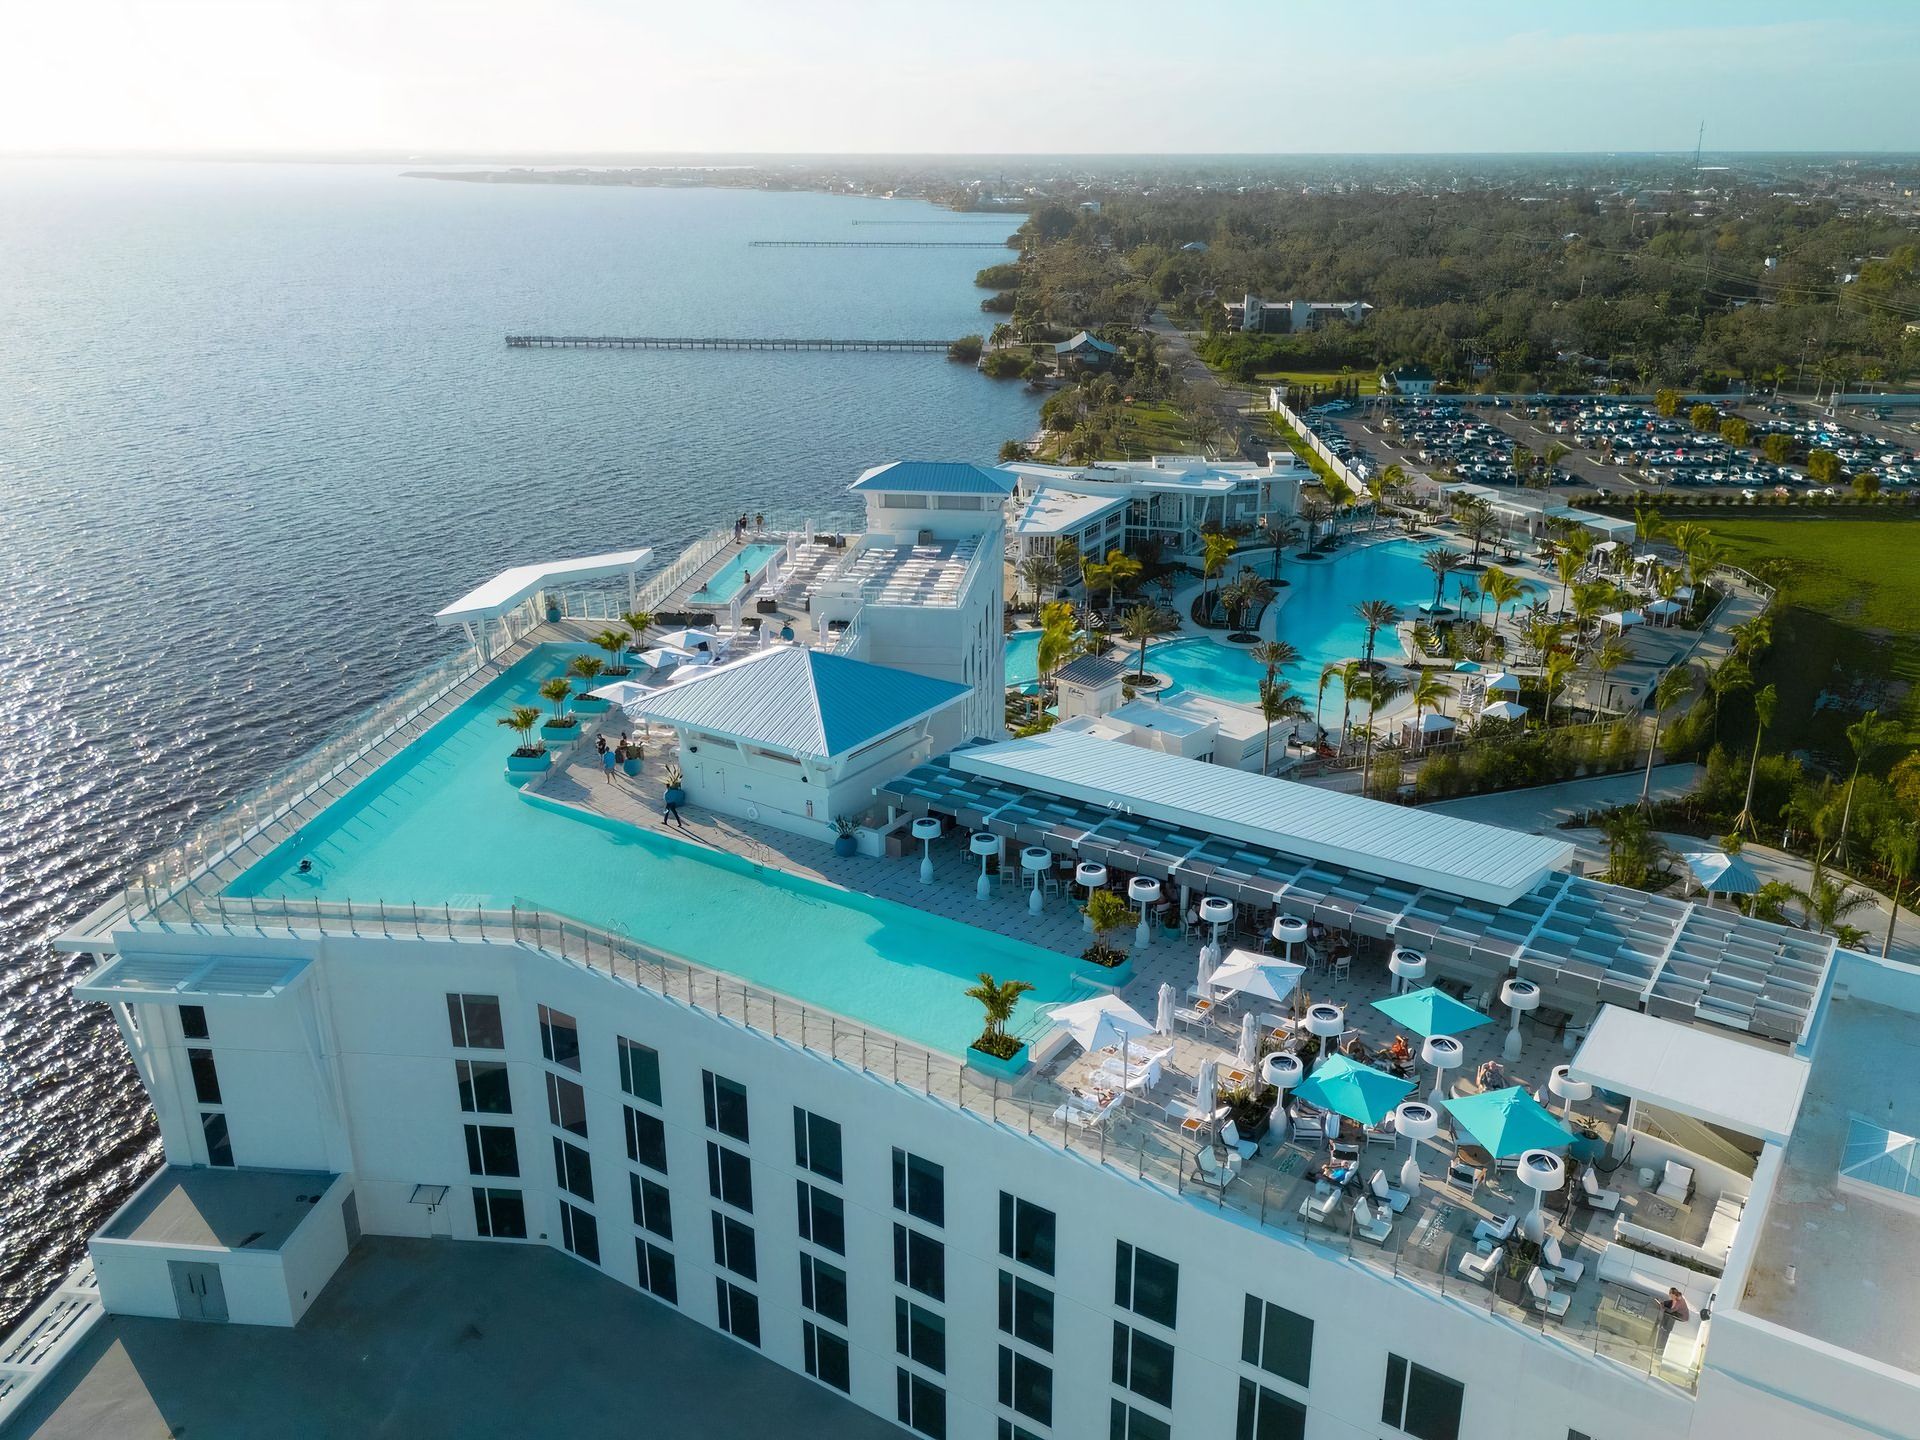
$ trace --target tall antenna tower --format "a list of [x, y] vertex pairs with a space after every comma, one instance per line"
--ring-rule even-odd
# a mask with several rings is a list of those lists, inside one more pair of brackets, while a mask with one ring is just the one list
[[1696, 175], [1700, 172], [1702, 156], [1702, 149], [1704, 137], [1704, 118], [1700, 123], [1696, 141], [1696, 145], [1693, 157], [1693, 169]]

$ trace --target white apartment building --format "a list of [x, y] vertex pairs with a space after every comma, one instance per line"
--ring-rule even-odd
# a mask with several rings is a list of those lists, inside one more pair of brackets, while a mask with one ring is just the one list
[[1300, 488], [1312, 476], [1289, 455], [1277, 455], [1267, 464], [1165, 455], [1138, 462], [1104, 462], [1078, 467], [1014, 461], [998, 468], [1016, 481], [1006, 523], [1015, 560], [1052, 551], [1059, 539], [1071, 540], [1083, 555], [1102, 556], [1113, 548], [1129, 549], [1147, 540], [1160, 545], [1167, 557], [1197, 555], [1206, 530], [1256, 529], [1264, 518], [1296, 514]]

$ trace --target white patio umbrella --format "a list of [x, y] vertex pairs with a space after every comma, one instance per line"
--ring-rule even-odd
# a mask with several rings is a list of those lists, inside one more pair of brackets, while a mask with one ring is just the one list
[[683, 628], [666, 632], [655, 638], [655, 645], [661, 648], [690, 652], [713, 647], [716, 637], [714, 632], [706, 629]]
[[635, 658], [640, 664], [652, 670], [659, 671], [683, 663], [692, 658], [692, 652], [669, 646], [655, 646], [639, 653]]
[[1173, 1022], [1173, 1014], [1177, 1000], [1175, 988], [1170, 982], [1162, 982], [1157, 993], [1157, 1007], [1156, 1034], [1167, 1035], [1171, 1033]]
[[1231, 953], [1226, 964], [1212, 974], [1211, 983], [1215, 989], [1283, 1002], [1292, 995], [1306, 969], [1302, 964], [1274, 959], [1262, 959], [1252, 952], [1237, 950]]
[[1088, 1000], [1055, 1007], [1049, 1014], [1054, 1023], [1067, 1029], [1070, 1036], [1088, 1053], [1109, 1045], [1117, 1045], [1121, 1059], [1122, 1089], [1126, 1086], [1130, 1044], [1135, 1037], [1153, 1034], [1153, 1024], [1113, 994], [1104, 994]]
[[1198, 961], [1196, 987], [1203, 998], [1211, 997], [1212, 980], [1216, 969], [1211, 945], [1205, 945], [1200, 949]]
[[1196, 1079], [1196, 1100], [1203, 1114], [1210, 1117], [1215, 1107], [1214, 1096], [1217, 1088], [1216, 1081], [1216, 1064], [1210, 1057], [1201, 1062]]
[[652, 693], [652, 688], [630, 680], [615, 680], [588, 692], [590, 697], [607, 700], [622, 708], [642, 700]]
[[1243, 1022], [1236, 1052], [1236, 1058], [1242, 1067], [1251, 1067], [1258, 1057], [1258, 1028], [1250, 1018]]

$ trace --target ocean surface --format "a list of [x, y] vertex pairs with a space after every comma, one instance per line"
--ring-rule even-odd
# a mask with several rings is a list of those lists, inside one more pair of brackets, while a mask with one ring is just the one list
[[932, 354], [508, 351], [507, 332], [934, 338], [988, 329], [971, 275], [1006, 254], [992, 249], [749, 249], [749, 239], [970, 239], [955, 227], [854, 227], [853, 220], [937, 218], [918, 202], [748, 191], [477, 184], [404, 179], [389, 167], [0, 163], [0, 1328], [12, 1321], [79, 1258], [85, 1238], [159, 1160], [158, 1134], [108, 1013], [66, 993], [88, 962], [52, 953], [50, 937], [111, 893], [124, 874], [450, 647], [432, 611], [504, 566], [643, 543], [670, 554], [740, 512], [849, 514], [844, 490], [862, 467], [893, 458], [992, 459], [1000, 441], [1032, 433], [1034, 398]]

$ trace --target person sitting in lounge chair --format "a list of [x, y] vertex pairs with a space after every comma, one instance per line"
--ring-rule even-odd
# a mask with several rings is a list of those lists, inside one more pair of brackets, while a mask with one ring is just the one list
[[1413, 1053], [1405, 1036], [1396, 1034], [1394, 1040], [1381, 1054], [1379, 1058], [1396, 1073], [1403, 1073], [1412, 1066], [1414, 1059]]

